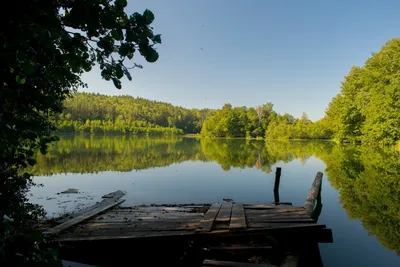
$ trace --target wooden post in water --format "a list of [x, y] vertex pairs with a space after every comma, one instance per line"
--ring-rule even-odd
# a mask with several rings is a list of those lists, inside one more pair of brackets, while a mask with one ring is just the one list
[[277, 167], [276, 170], [275, 176], [274, 191], [274, 200], [275, 204], [280, 202], [279, 197], [279, 188], [281, 172], [281, 167]]
[[322, 172], [318, 172], [312, 185], [307, 198], [305, 202], [304, 207], [307, 213], [311, 216], [315, 205], [315, 200], [316, 200], [319, 193], [319, 190], [321, 186], [321, 183], [323, 174]]
[[277, 167], [276, 170], [275, 176], [274, 191], [279, 191], [280, 178], [281, 174], [281, 167]]

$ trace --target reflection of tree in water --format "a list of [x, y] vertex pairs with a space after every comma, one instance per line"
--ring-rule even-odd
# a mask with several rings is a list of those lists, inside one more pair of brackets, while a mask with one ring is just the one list
[[268, 142], [253, 140], [244, 140], [232, 139], [228, 140], [224, 139], [202, 139], [201, 141], [202, 151], [207, 157], [220, 164], [224, 170], [229, 170], [230, 167], [249, 168], [256, 168], [267, 173], [271, 173], [271, 166], [280, 161], [289, 162], [295, 159], [306, 160], [314, 154], [314, 151], [329, 151], [332, 144], [327, 142]]
[[252, 140], [242, 140], [204, 139], [200, 140], [188, 138], [161, 138], [157, 139], [151, 138], [137, 138], [125, 136], [105, 136], [101, 137], [85, 136], [65, 136], [49, 150], [48, 155], [38, 155], [36, 164], [31, 171], [37, 175], [50, 175], [56, 173], [88, 173], [104, 171], [128, 171], [167, 166], [172, 164], [190, 160], [195, 161], [214, 161], [220, 164], [223, 169], [227, 171], [232, 167], [237, 168], [256, 168], [267, 173], [271, 173], [271, 166], [280, 161], [289, 162], [297, 158], [304, 160], [313, 155], [314, 151], [327, 151], [331, 145], [326, 142], [322, 143], [314, 142], [268, 142]]
[[326, 164], [329, 182], [338, 190], [340, 190], [340, 199], [344, 209], [346, 210], [350, 218], [357, 219], [361, 219], [364, 226], [372, 235], [376, 235], [382, 244], [388, 248], [394, 250], [400, 255], [400, 212], [398, 206], [400, 202], [400, 155], [393, 150], [375, 150], [370, 147], [342, 147], [338, 146], [333, 149], [332, 153], [320, 155]]
[[254, 168], [267, 173], [271, 173], [271, 166], [279, 162], [289, 162], [295, 159], [299, 159], [303, 162], [312, 156], [322, 159], [325, 163], [329, 181], [340, 193], [341, 203], [351, 218], [361, 219], [364, 226], [371, 234], [376, 235], [383, 245], [400, 253], [400, 213], [397, 208], [400, 201], [400, 155], [390, 150], [374, 150], [369, 147], [335, 146], [328, 142], [268, 142], [252, 140], [192, 139], [188, 138], [163, 139], [143, 138], [132, 138], [127, 136], [109, 137], [64, 137], [53, 147], [47, 155], [38, 155], [37, 163], [31, 171], [38, 175], [50, 175], [54, 173], [88, 173], [104, 171], [128, 171], [167, 166], [176, 163], [187, 161], [216, 161], [224, 170], [228, 170], [232, 167], [239, 168]]
[[206, 160], [202, 155], [197, 141], [193, 139], [173, 139], [135, 138], [123, 136], [96, 137], [71, 136], [64, 137], [52, 147], [47, 155], [38, 155], [37, 160], [37, 164], [33, 167], [32, 172], [37, 175], [49, 175], [57, 173], [90, 173], [104, 171], [129, 171], [168, 166], [172, 164], [190, 160]]

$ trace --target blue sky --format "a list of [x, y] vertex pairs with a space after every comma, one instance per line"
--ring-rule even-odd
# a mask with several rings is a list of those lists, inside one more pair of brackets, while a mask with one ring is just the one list
[[400, 35], [400, 1], [375, 1], [363, 0], [357, 1], [269, 0], [128, 0], [127, 13], [142, 12], [147, 8], [153, 11], [157, 19], [153, 24], [155, 33], [162, 34], [162, 44], [157, 47], [160, 57], [156, 64], [145, 63], [138, 54], [134, 62], [143, 64], [144, 69], [136, 69], [132, 71], [133, 82], [124, 81], [122, 90], [118, 90], [109, 82], [102, 80], [98, 69], [84, 75], [84, 80], [90, 86], [85, 91], [114, 95], [124, 94], [162, 101], [189, 108], [220, 108], [225, 103], [230, 103], [234, 106], [255, 106], [268, 102], [272, 102], [276, 111], [280, 113], [286, 112], [298, 117], [305, 111], [313, 121], [322, 118], [325, 110], [332, 97], [340, 91], [341, 82], [352, 65], [362, 65], [372, 52], [377, 52], [385, 42]]

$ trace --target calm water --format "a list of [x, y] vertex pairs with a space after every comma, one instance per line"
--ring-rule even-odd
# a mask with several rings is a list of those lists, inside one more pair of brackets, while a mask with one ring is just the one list
[[[289, 201], [296, 205], [303, 205], [309, 189], [317, 171], [323, 171], [322, 198], [323, 208], [318, 222], [325, 224], [333, 230], [334, 244], [320, 244], [322, 258], [325, 266], [400, 266], [400, 212], [398, 208], [400, 201], [400, 155], [391, 150], [379, 151], [366, 147], [336, 146], [327, 142], [275, 142], [232, 140], [199, 140], [187, 138], [167, 139], [134, 138], [128, 137], [96, 137], [66, 136], [51, 148], [47, 156], [38, 155], [38, 163], [32, 170], [36, 175], [35, 180], [45, 186], [32, 189], [32, 201], [44, 205], [50, 215], [55, 215], [59, 213], [95, 203], [103, 194], [120, 189], [127, 192], [125, 205], [159, 203], [207, 203], [221, 200], [228, 197], [238, 202], [253, 203], [268, 203], [273, 201], [274, 170], [277, 166], [282, 167], [282, 175], [280, 187], [280, 201]], [[71, 195], [60, 195], [56, 194], [68, 188], [78, 188], [83, 193]]]

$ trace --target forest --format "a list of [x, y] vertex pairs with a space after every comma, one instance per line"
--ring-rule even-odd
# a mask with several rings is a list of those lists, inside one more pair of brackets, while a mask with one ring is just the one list
[[169, 135], [196, 134], [200, 133], [205, 137], [244, 138], [295, 139], [330, 139], [333, 133], [328, 129], [326, 120], [321, 120], [314, 123], [309, 119], [305, 113], [298, 119], [288, 114], [280, 115], [274, 111], [272, 102], [255, 107], [233, 107], [229, 104], [225, 104], [220, 110], [206, 109], [188, 109], [161, 102], [127, 96], [108, 96], [99, 94], [83, 93], [78, 93], [64, 102], [64, 112], [54, 117], [59, 132], [78, 132], [111, 134], [116, 133], [126, 133], [152, 135]]
[[59, 132], [118, 133], [126, 133], [152, 135], [168, 135], [199, 134], [203, 137], [212, 138], [249, 138], [278, 140], [299, 139], [332, 139], [341, 143], [367, 143], [387, 145], [393, 145], [400, 140], [400, 92], [398, 88], [400, 84], [400, 39], [392, 39], [384, 45], [378, 53], [373, 53], [362, 67], [353, 66], [342, 83], [340, 93], [334, 97], [327, 107], [325, 117], [313, 123], [304, 112], [299, 119], [289, 114], [279, 114], [273, 110], [273, 104], [269, 102], [255, 107], [234, 107], [230, 104], [225, 104], [220, 110], [206, 109], [190, 109], [174, 106], [172, 104], [127, 96], [107, 96], [98, 94], [78, 93], [64, 102], [64, 112], [54, 117]]
[[131, 96], [108, 96], [99, 94], [81, 93], [77, 93], [64, 102], [64, 112], [55, 116], [55, 122], [59, 132], [76, 132], [99, 133], [125, 133], [154, 135], [199, 133], [205, 119], [214, 114], [215, 110], [204, 109], [200, 110], [196, 109], [187, 109], [162, 102], [148, 100], [143, 98], [135, 98]]

